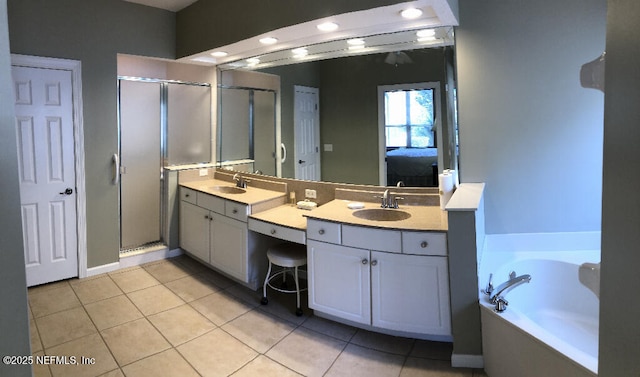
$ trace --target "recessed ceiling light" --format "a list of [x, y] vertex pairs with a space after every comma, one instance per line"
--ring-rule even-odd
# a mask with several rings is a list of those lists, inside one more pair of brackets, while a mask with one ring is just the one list
[[347, 43], [351, 46], [362, 46], [366, 43], [365, 42], [363, 39], [359, 38], [353, 38], [355, 39], [351, 39], [347, 40]]
[[225, 57], [229, 54], [227, 52], [221, 51], [216, 51], [211, 53], [211, 55], [214, 57]]
[[435, 37], [435, 33], [436, 34], [434, 29], [422, 29], [424, 30], [420, 30], [416, 33], [417, 37], [421, 38], [428, 37]]
[[419, 9], [415, 8], [409, 8], [400, 12], [401, 16], [404, 18], [409, 19], [413, 19], [417, 18], [421, 16], [423, 12]]
[[293, 49], [292, 52], [295, 57], [303, 57], [308, 55], [308, 50], [305, 48], [295, 48], [297, 49]]
[[245, 61], [251, 66], [256, 65], [260, 63], [260, 59], [258, 58], [250, 58]]
[[215, 59], [204, 56], [202, 57], [203, 56], [199, 57], [191, 58], [192, 61], [200, 62], [205, 63], [214, 64], [218, 62]]
[[268, 45], [274, 44], [278, 42], [278, 39], [273, 37], [267, 37], [259, 39], [261, 40], [258, 41], [263, 44]]
[[321, 31], [327, 32], [334, 31], [338, 29], [338, 24], [337, 24], [333, 22], [327, 22], [317, 25], [317, 28]]

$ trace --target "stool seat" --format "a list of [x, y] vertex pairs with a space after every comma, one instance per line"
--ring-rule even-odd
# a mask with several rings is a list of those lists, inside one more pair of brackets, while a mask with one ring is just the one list
[[306, 247], [304, 245], [291, 243], [284, 243], [273, 246], [267, 250], [267, 257], [271, 263], [283, 267], [297, 267], [305, 265], [307, 261]]
[[[267, 286], [277, 291], [285, 293], [295, 293], [297, 306], [296, 315], [300, 317], [303, 313], [300, 302], [300, 292], [308, 289], [306, 288], [301, 289], [299, 279], [299, 273], [298, 268], [307, 264], [307, 254], [305, 245], [287, 242], [275, 245], [271, 247], [267, 250], [267, 256], [269, 263], [268, 269], [263, 286], [263, 297], [260, 303], [264, 305], [268, 304], [267, 291]], [[295, 290], [285, 288], [287, 273], [292, 271], [295, 285]], [[273, 279], [282, 276], [282, 287], [278, 288], [271, 283]], [[273, 266], [278, 266], [283, 269], [271, 275]]]

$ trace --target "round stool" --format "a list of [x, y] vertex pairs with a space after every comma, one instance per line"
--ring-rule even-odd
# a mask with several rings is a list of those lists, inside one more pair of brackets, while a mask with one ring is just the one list
[[[277, 291], [285, 293], [296, 293], [297, 303], [296, 315], [300, 316], [303, 314], [300, 303], [300, 292], [306, 290], [307, 288], [300, 289], [298, 273], [298, 268], [306, 264], [307, 260], [306, 248], [304, 245], [293, 243], [282, 243], [270, 247], [267, 252], [267, 257], [269, 261], [269, 265], [263, 286], [263, 297], [260, 304], [266, 305], [268, 302], [267, 293], [267, 286]], [[296, 289], [292, 290], [276, 287], [270, 282], [274, 279], [282, 275], [282, 281], [283, 287], [286, 283], [286, 274], [292, 270]], [[282, 270], [271, 275], [273, 265], [282, 267]]]

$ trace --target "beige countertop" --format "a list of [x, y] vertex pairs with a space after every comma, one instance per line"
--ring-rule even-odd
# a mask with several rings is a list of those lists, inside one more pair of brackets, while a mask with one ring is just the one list
[[180, 182], [180, 186], [186, 187], [195, 190], [208, 194], [220, 197], [229, 200], [248, 205], [258, 205], [263, 203], [281, 199], [280, 205], [285, 202], [285, 192], [275, 191], [254, 187], [250, 185], [246, 188], [246, 192], [237, 194], [221, 192], [211, 188], [217, 186], [226, 186], [233, 187], [234, 183], [216, 179], [205, 180]]
[[[352, 212], [357, 211], [348, 208], [347, 206], [351, 201], [337, 199], [320, 206], [311, 211], [306, 211], [302, 214], [306, 217], [321, 220], [336, 222], [349, 225], [365, 226], [388, 229], [426, 231], [448, 231], [447, 212], [440, 209], [440, 206], [415, 206], [401, 205], [399, 209], [387, 209], [390, 211], [404, 211], [412, 214], [408, 219], [393, 221], [376, 221], [363, 219], [353, 216]], [[364, 205], [364, 209], [375, 208], [380, 208], [380, 203], [362, 202]]]
[[300, 230], [306, 230], [306, 217], [303, 215], [311, 211], [297, 208], [297, 205], [285, 204], [280, 206], [264, 211], [250, 215], [251, 218], [267, 222]]

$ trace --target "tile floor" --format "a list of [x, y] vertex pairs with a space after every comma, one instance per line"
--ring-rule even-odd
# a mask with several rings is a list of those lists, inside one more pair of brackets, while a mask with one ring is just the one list
[[307, 307], [302, 317], [295, 317], [295, 296], [269, 292], [269, 305], [260, 305], [261, 292], [253, 292], [183, 255], [178, 257], [80, 280], [76, 279], [53, 283], [28, 289], [33, 355], [75, 356], [78, 364], [82, 357], [95, 359], [94, 364], [78, 365], [52, 364], [34, 366], [36, 376], [299, 376], [437, 376], [464, 377], [487, 376], [482, 370], [450, 368], [451, 344], [387, 336], [343, 325], [313, 316]]

